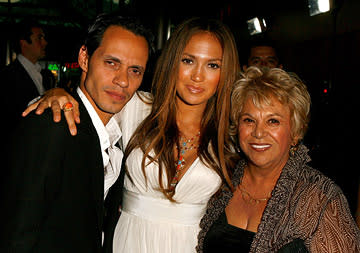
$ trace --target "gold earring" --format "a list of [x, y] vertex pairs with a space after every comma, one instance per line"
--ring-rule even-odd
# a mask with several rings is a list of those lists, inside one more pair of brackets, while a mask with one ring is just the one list
[[294, 157], [296, 150], [297, 152], [298, 146], [297, 144], [293, 144], [295, 145], [291, 145], [289, 152], [291, 157]]

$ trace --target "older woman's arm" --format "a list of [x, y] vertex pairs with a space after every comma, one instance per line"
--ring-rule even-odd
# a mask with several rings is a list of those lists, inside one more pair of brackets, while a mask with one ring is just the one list
[[355, 222], [352, 216], [346, 199], [343, 194], [338, 194], [333, 200], [328, 203], [319, 222], [319, 225], [313, 236], [310, 240], [310, 248], [311, 252], [360, 252], [360, 231]]
[[357, 203], [357, 207], [355, 215], [357, 224], [360, 229], [360, 177], [359, 179], [358, 186]]

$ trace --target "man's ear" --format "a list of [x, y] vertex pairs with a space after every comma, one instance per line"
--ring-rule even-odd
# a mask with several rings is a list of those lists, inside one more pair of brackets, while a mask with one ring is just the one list
[[21, 48], [23, 48], [29, 44], [26, 40], [23, 39], [19, 40], [20, 49]]
[[278, 68], [283, 69], [283, 65], [281, 63], [280, 65], [279, 63]]
[[86, 48], [83, 44], [81, 47], [79, 51], [78, 60], [79, 65], [82, 70], [82, 71], [87, 72], [88, 70], [88, 66], [89, 56]]

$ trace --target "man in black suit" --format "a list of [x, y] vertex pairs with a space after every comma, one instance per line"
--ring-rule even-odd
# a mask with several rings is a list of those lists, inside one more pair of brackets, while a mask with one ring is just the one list
[[[115, 146], [122, 134], [118, 125], [112, 116], [123, 108], [141, 84], [151, 46], [151, 36], [147, 30], [134, 19], [104, 14], [98, 16], [95, 21], [89, 28], [84, 44], [80, 49], [78, 59], [82, 72], [79, 88], [72, 94], [79, 102], [79, 109], [82, 117], [76, 137], [70, 134], [65, 121], [55, 124], [51, 120], [51, 112], [46, 111], [42, 116], [32, 114], [20, 122], [9, 145], [9, 151], [6, 181], [2, 186], [2, 208], [4, 212], [0, 238], [0, 252], [87, 252], [102, 252], [104, 213], [104, 199], [109, 188], [119, 175], [122, 157], [122, 151]], [[62, 110], [72, 110], [72, 105], [68, 103]]]
[[55, 78], [49, 70], [42, 69], [38, 61], [42, 59], [46, 56], [46, 47], [48, 43], [45, 38], [45, 34], [40, 24], [32, 20], [25, 19], [16, 28], [16, 39], [14, 42], [14, 47], [17, 57], [13, 62], [3, 68], [0, 72], [0, 81], [2, 89], [2, 94], [1, 103], [5, 106], [11, 104], [5, 112], [8, 120], [11, 119], [12, 125], [21, 118], [21, 113], [32, 99], [41, 95], [47, 90], [55, 86]]

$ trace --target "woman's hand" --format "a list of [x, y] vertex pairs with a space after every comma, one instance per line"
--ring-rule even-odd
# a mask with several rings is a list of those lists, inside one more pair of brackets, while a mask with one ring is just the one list
[[79, 115], [80, 115], [78, 106], [78, 102], [62, 88], [54, 88], [45, 92], [44, 96], [38, 101], [28, 106], [22, 114], [23, 117], [27, 116], [30, 112], [36, 109], [35, 113], [39, 115], [43, 113], [45, 109], [50, 108], [52, 109], [54, 122], [59, 122], [61, 119], [61, 111], [65, 104], [69, 102], [73, 104], [73, 110], [64, 110], [64, 114], [69, 127], [70, 133], [75, 136], [77, 132], [76, 123], [80, 123], [80, 119]]

